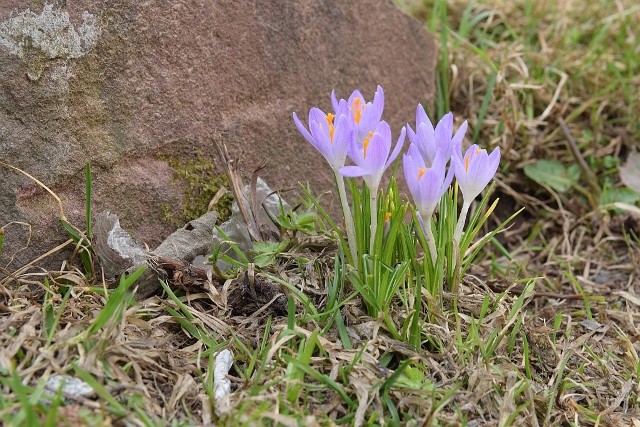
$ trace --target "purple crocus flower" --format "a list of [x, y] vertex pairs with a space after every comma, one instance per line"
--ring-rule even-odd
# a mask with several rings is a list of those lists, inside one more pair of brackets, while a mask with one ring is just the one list
[[309, 111], [309, 130], [303, 125], [294, 111], [293, 118], [296, 126], [299, 131], [305, 138], [311, 144], [323, 155], [333, 170], [337, 173], [344, 166], [350, 143], [353, 138], [353, 128], [346, 114], [340, 114], [336, 120], [336, 115], [332, 113], [325, 114], [322, 110], [315, 107]]
[[450, 185], [453, 179], [453, 168], [449, 168], [448, 174], [446, 171], [446, 155], [441, 151], [436, 152], [431, 167], [427, 166], [416, 144], [411, 144], [407, 152], [403, 157], [403, 167], [406, 181], [415, 204], [422, 217], [423, 221], [429, 221], [437, 206], [442, 196]]
[[463, 157], [461, 153], [461, 145], [457, 146], [452, 157], [452, 166], [454, 167], [456, 179], [463, 194], [464, 202], [468, 204], [472, 202], [483, 190], [495, 175], [500, 161], [500, 150], [497, 146], [490, 155], [483, 149], [474, 144], [466, 152]]
[[356, 138], [358, 143], [362, 144], [369, 134], [369, 132], [374, 132], [381, 120], [384, 107], [384, 93], [382, 87], [378, 85], [372, 102], [366, 102], [364, 98], [359, 90], [355, 90], [347, 100], [342, 99], [338, 100], [334, 90], [331, 95], [332, 105], [336, 115], [345, 114], [347, 110], [356, 132]]
[[383, 173], [397, 157], [401, 149], [404, 142], [406, 131], [403, 127], [393, 152], [391, 152], [392, 137], [390, 127], [385, 121], [381, 121], [373, 132], [371, 130], [361, 144], [352, 138], [349, 148], [349, 156], [357, 165], [341, 167], [340, 172], [343, 176], [352, 177], [357, 177], [362, 176], [371, 192], [377, 192]]
[[451, 183], [453, 176], [453, 169], [449, 167], [449, 172], [445, 173], [447, 159], [443, 150], [438, 150], [434, 156], [432, 164], [428, 167], [416, 144], [411, 144], [407, 153], [403, 158], [403, 167], [406, 181], [418, 210], [418, 219], [425, 233], [431, 259], [434, 265], [437, 259], [437, 250], [431, 224], [431, 218], [442, 196]]
[[450, 159], [453, 147], [462, 142], [468, 126], [466, 120], [453, 135], [453, 114], [450, 112], [443, 116], [434, 128], [422, 105], [419, 104], [416, 111], [416, 132], [407, 124], [407, 132], [410, 142], [418, 147], [424, 159], [427, 166], [430, 166], [433, 162], [437, 152], [442, 151], [446, 162]]

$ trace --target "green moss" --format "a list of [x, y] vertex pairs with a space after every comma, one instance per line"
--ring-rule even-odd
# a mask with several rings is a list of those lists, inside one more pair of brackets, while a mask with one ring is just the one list
[[[167, 161], [174, 171], [174, 180], [180, 181], [184, 186], [184, 199], [182, 205], [182, 214], [178, 217], [172, 214], [172, 210], [168, 206], [163, 208], [163, 219], [176, 225], [180, 225], [204, 215], [209, 209], [209, 204], [221, 188], [229, 188], [228, 177], [224, 174], [217, 174], [213, 162], [200, 154], [194, 158], [185, 160], [178, 158], [166, 158]], [[232, 193], [230, 192], [221, 197], [210, 209], [218, 213], [218, 224], [225, 221], [231, 216]]]

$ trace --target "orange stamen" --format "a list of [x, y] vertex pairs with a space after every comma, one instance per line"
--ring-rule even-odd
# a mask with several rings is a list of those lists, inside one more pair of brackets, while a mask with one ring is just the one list
[[386, 212], [385, 215], [384, 220], [385, 222], [389, 220], [392, 215], [392, 213], [390, 212]]
[[361, 119], [362, 113], [362, 110], [363, 112], [365, 106], [362, 104], [362, 100], [359, 98], [355, 98], [351, 107], [351, 111], [353, 116], [354, 122], [358, 125]]
[[367, 137], [365, 139], [363, 143], [363, 157], [366, 158], [368, 146], [369, 146], [370, 141], [374, 134], [372, 131], [369, 131], [369, 133]]
[[326, 120], [328, 124], [328, 125], [330, 140], [332, 142], [335, 129], [334, 122], [335, 115], [329, 112], [326, 116]]
[[420, 180], [424, 175], [427, 171], [429, 169], [425, 167], [423, 168], [419, 168], [418, 171], [418, 180]]
[[483, 150], [479, 148], [477, 148], [474, 153], [467, 154], [465, 157], [464, 167], [466, 172], [468, 172], [469, 166], [469, 164], [471, 157], [475, 156], [481, 152]]

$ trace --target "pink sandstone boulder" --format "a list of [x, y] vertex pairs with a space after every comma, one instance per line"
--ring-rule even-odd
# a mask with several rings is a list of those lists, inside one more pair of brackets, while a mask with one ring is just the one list
[[[124, 228], [153, 248], [176, 228], [163, 218], [163, 210], [180, 211], [185, 195], [166, 158], [190, 159], [197, 153], [209, 156], [214, 164], [219, 161], [211, 137], [220, 133], [233, 156], [237, 156], [247, 175], [265, 158], [269, 164], [260, 174], [274, 188], [290, 188], [308, 180], [316, 192], [333, 189], [331, 175], [321, 156], [298, 134], [291, 117], [294, 111], [304, 118], [312, 105], [330, 109], [330, 91], [335, 88], [340, 97], [346, 97], [357, 87], [370, 99], [379, 83], [385, 90], [385, 116], [397, 137], [401, 125], [414, 119], [415, 105], [433, 100], [436, 46], [419, 21], [403, 14], [390, 0], [286, 1], [203, 0], [165, 1], [118, 0], [106, 2], [83, 0], [59, 0], [49, 3], [3, 0], [0, 4], [0, 160], [28, 172], [51, 188], [62, 200], [69, 221], [84, 229], [84, 165], [90, 161], [93, 167], [94, 211], [108, 209], [120, 216]], [[67, 237], [59, 222], [59, 211], [55, 200], [35, 183], [14, 170], [0, 165], [0, 227], [5, 226], [5, 247], [0, 259], [0, 278], [64, 241]], [[59, 266], [64, 254], [46, 258], [48, 268]]]

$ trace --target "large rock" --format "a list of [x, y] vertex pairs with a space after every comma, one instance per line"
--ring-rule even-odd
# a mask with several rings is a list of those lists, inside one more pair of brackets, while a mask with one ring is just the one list
[[[121, 217], [123, 226], [152, 247], [163, 240], [175, 227], [162, 219], [167, 206], [178, 211], [184, 197], [181, 184], [174, 177], [166, 156], [188, 158], [198, 152], [210, 155], [214, 163], [218, 160], [211, 136], [218, 132], [248, 173], [265, 157], [270, 163], [261, 174], [273, 188], [286, 188], [308, 179], [316, 191], [332, 189], [332, 178], [321, 156], [298, 134], [291, 118], [293, 110], [305, 117], [311, 105], [330, 108], [329, 93], [334, 87], [343, 98], [357, 87], [370, 99], [378, 83], [385, 89], [385, 118], [391, 122], [396, 136], [402, 123], [413, 120], [416, 103], [432, 100], [434, 89], [435, 44], [419, 22], [397, 10], [391, 0], [293, 1], [188, 0], [176, 2], [125, 0], [98, 2], [87, 0], [60, 0], [50, 3], [3, 0], [0, 4], [0, 159], [35, 176], [61, 197], [69, 221], [84, 228], [84, 164], [91, 161], [94, 172], [94, 210], [110, 209]], [[28, 178], [8, 168], [0, 166], [0, 227], [14, 220], [32, 225], [30, 247], [16, 253], [26, 242], [27, 227], [19, 224], [8, 225], [0, 273], [10, 271], [65, 240], [55, 200]]]

